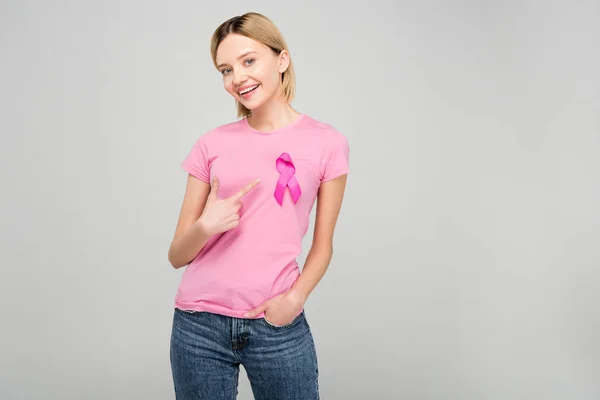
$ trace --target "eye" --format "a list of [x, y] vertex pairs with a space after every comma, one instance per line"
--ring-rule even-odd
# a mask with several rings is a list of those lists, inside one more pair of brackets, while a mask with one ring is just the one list
[[248, 65], [249, 65], [253, 64], [255, 60], [253, 58], [249, 58], [245, 60], [245, 64]]
[[230, 72], [230, 68], [225, 68], [221, 70], [221, 73], [224, 75]]

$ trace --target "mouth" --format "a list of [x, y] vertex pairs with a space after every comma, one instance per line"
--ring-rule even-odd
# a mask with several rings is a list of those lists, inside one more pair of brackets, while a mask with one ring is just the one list
[[241, 96], [241, 97], [246, 98], [250, 97], [253, 92], [260, 86], [260, 84], [256, 84], [243, 90], [237, 93]]

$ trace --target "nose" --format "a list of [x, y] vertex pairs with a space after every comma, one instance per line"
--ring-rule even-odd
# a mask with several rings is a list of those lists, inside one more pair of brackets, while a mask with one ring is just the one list
[[242, 85], [247, 79], [246, 75], [242, 69], [234, 69], [233, 74], [233, 83], [235, 88], [236, 88]]

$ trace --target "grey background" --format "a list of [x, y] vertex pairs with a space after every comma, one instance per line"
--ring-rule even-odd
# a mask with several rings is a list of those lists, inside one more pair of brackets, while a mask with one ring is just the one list
[[[306, 304], [319, 355], [323, 399], [600, 399], [599, 301], [600, 181], [600, 37], [598, 1], [437, 1], [409, 2], [379, 1], [280, 2], [122, 1], [4, 1], [0, 2], [1, 279], [0, 399], [174, 399], [168, 353], [174, 295], [183, 270], [173, 270], [166, 259], [187, 179], [179, 165], [199, 134], [236, 118], [234, 106], [210, 60], [208, 39], [219, 23], [247, 11], [260, 11], [274, 20], [288, 40], [298, 77], [296, 109], [331, 124], [347, 135], [351, 146], [351, 173], [335, 240], [335, 255], [329, 271]], [[239, 399], [251, 399], [250, 387], [243, 372]], [[312, 224], [304, 243], [303, 263], [311, 238]]]

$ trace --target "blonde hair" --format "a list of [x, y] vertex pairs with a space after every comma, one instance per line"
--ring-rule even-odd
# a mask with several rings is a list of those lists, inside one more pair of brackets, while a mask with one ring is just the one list
[[[217, 68], [216, 56], [217, 50], [220, 44], [228, 35], [233, 33], [245, 36], [251, 39], [258, 41], [267, 46], [278, 56], [283, 49], [289, 52], [287, 44], [283, 36], [277, 27], [270, 19], [263, 15], [255, 12], [249, 12], [239, 16], [233, 17], [220, 25], [214, 32], [211, 39], [211, 45], [210, 49], [213, 62]], [[289, 60], [289, 65], [282, 75], [282, 87], [284, 97], [289, 104], [294, 100], [296, 83], [293, 65], [290, 55]], [[251, 114], [251, 111], [236, 100], [237, 114], [238, 117], [245, 117]]]

